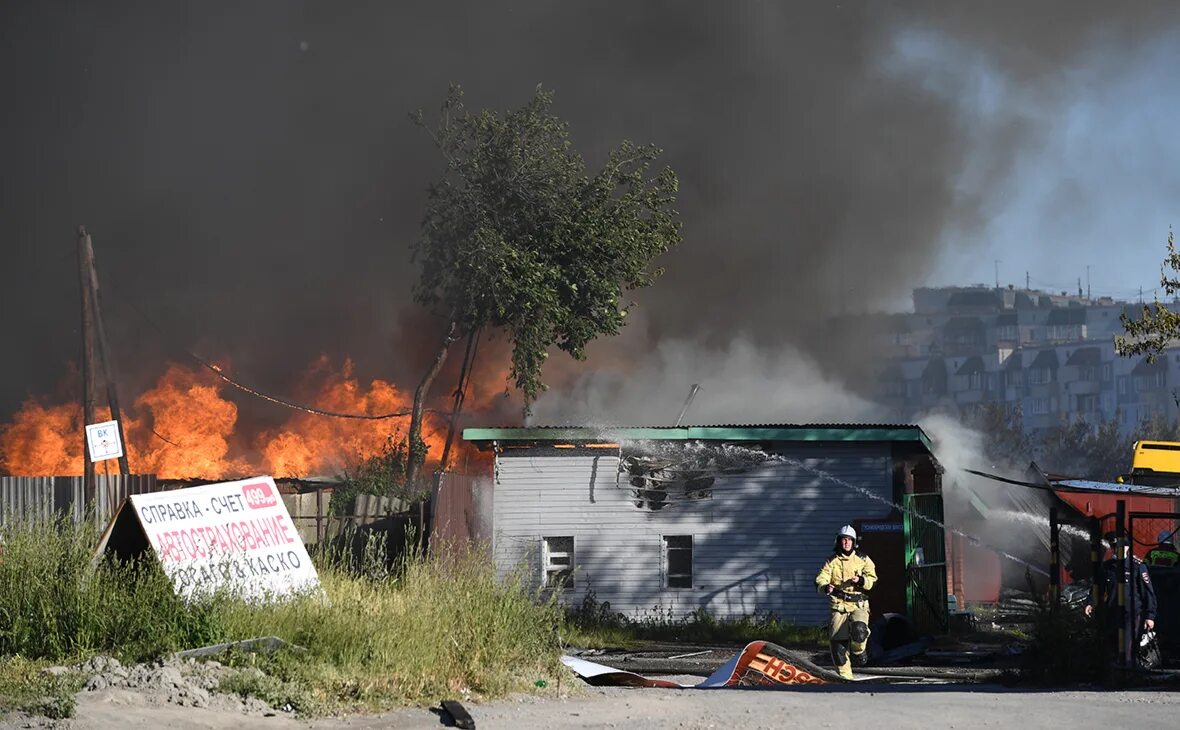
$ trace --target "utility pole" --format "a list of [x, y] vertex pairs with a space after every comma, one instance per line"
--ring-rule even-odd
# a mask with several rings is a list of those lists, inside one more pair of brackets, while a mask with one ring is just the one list
[[95, 496], [95, 471], [94, 464], [89, 457], [89, 447], [84, 426], [96, 422], [96, 408], [95, 403], [97, 384], [93, 333], [95, 320], [93, 308], [93, 298], [90, 293], [91, 281], [88, 265], [89, 259], [87, 252], [89, 238], [83, 227], [79, 226], [77, 239], [82, 323], [82, 372], [83, 388], [82, 405], [83, 409], [82, 456], [84, 467], [83, 497], [84, 503], [92, 504]]
[[115, 374], [112, 365], [101, 307], [101, 298], [91, 237], [84, 233], [86, 253], [90, 280], [90, 292], [99, 345], [98, 349], [107, 389], [107, 395], [111, 418], [115, 421], [120, 443], [124, 445], [123, 455], [118, 458], [121, 475], [126, 476], [130, 474], [127, 451], [115, 381]]
[[[83, 407], [83, 426], [97, 423], [98, 371], [101, 366], [106, 384], [107, 404], [118, 431], [120, 442], [124, 444], [124, 455], [119, 458], [120, 473], [125, 476], [130, 473], [122, 422], [114, 376], [104, 324], [101, 314], [98, 281], [91, 238], [83, 226], [79, 226], [77, 233], [80, 291], [82, 315]], [[89, 446], [83, 429], [84, 501], [92, 505], [96, 496], [95, 466], [89, 457]]]
[[1091, 265], [1087, 264], [1086, 267], [1086, 296], [1087, 300], [1091, 300], [1091, 288], [1090, 273]]
[[1029, 273], [1026, 269], [1026, 291], [1031, 290], [1030, 279]]
[[994, 260], [995, 278], [995, 289], [999, 289], [1000, 287], [998, 275], [998, 265], [1000, 262], [1000, 260]]

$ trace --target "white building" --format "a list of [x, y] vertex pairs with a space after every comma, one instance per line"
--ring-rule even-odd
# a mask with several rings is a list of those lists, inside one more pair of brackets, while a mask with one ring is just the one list
[[906, 425], [761, 425], [675, 428], [616, 428], [605, 431], [584, 428], [466, 429], [463, 438], [495, 452], [493, 546], [498, 571], [504, 576], [521, 569], [536, 587], [562, 588], [561, 601], [576, 606], [589, 596], [632, 618], [650, 615], [678, 618], [700, 609], [726, 619], [769, 612], [801, 624], [820, 624], [828, 619], [827, 603], [815, 592], [814, 575], [831, 552], [837, 528], [850, 522], [863, 533], [862, 548], [876, 561], [881, 580], [872, 597], [874, 611], [908, 612], [919, 626], [945, 623], [946, 579], [942, 530], [925, 521], [906, 519], [892, 504], [901, 504], [941, 521], [940, 468], [920, 427]]

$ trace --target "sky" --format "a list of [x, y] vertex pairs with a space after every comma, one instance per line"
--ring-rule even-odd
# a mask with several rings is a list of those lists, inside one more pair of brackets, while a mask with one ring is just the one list
[[[554, 362], [546, 376], [560, 384], [537, 405], [544, 418], [635, 418], [640, 397], [617, 380], [629, 367], [670, 388], [711, 377], [705, 393], [729, 393], [715, 417], [727, 417], [787, 372], [802, 378], [790, 392], [802, 393], [813, 378], [840, 380], [830, 364], [867, 361], [856, 336], [819, 324], [840, 311], [905, 309], [913, 287], [981, 283], [1022, 284], [1061, 290], [1089, 282], [1093, 294], [1133, 298], [1157, 285], [1169, 225], [1179, 221], [1176, 173], [1180, 5], [1146, 2], [1125, 6], [1080, 0], [1042, 3], [458, 2], [409, 7], [384, 2], [76, 3], [7, 2], [0, 10], [0, 245], [7, 275], [0, 291], [8, 348], [0, 363], [0, 423], [28, 397], [51, 397], [79, 355], [74, 229], [83, 223], [93, 235], [112, 345], [123, 386], [133, 392], [151, 382], [182, 347], [230, 364], [242, 380], [284, 394], [318, 355], [353, 358], [359, 375], [412, 383], [439, 334], [408, 296], [416, 273], [408, 253], [422, 215], [426, 187], [442, 170], [437, 154], [407, 114], [438, 108], [450, 83], [463, 84], [471, 108], [519, 106], [539, 83], [556, 92], [555, 112], [569, 120], [573, 141], [592, 166], [624, 139], [658, 144], [680, 179], [684, 242], [661, 262], [667, 274], [637, 299], [636, 319], [622, 337], [591, 349], [588, 363]], [[769, 414], [816, 412], [777, 387]], [[860, 407], [841, 395], [840, 413]]]
[[[1173, 121], [1180, 116], [1180, 99], [1173, 82], [1180, 60], [1180, 37], [1173, 31], [1115, 58], [1099, 53], [1080, 66], [1063, 71], [1060, 103], [1042, 106], [1040, 99], [1015, 94], [985, 61], [958, 62], [938, 44], [915, 39], [903, 44], [902, 63], [919, 64], [951, 61], [946, 77], [930, 80], [932, 90], [956, 98], [967, 113], [981, 117], [1001, 117], [1014, 102], [1021, 113], [1038, 116], [1045, 128], [1038, 143], [1029, 148], [993, 193], [984, 227], [968, 236], [948, 231], [942, 256], [927, 280], [927, 285], [994, 284], [998, 273], [1000, 283], [1058, 291], [1089, 287], [1090, 294], [1137, 301], [1141, 288], [1147, 301], [1157, 292], [1169, 228], [1180, 222], [1180, 146]], [[963, 173], [963, 185], [971, 185], [970, 165]], [[986, 158], [986, 148], [979, 147], [972, 157]]]

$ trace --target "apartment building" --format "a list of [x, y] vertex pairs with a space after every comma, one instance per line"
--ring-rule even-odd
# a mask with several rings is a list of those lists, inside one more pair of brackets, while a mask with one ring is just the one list
[[1104, 298], [1094, 299], [1062, 293], [976, 286], [916, 289], [913, 294], [914, 312], [882, 315], [880, 345], [887, 354], [879, 370], [876, 390], [879, 400], [891, 409], [890, 417], [902, 423], [933, 409], [957, 411], [964, 415], [988, 402], [1021, 407], [1027, 429], [1047, 428], [1075, 418], [1107, 420], [1116, 418], [1127, 433], [1156, 413], [1175, 418], [1179, 412], [1175, 393], [1180, 393], [1180, 347], [1150, 363], [1144, 358], [1122, 358], [1114, 352], [1113, 338], [1124, 331], [1119, 317], [1124, 311], [1135, 317], [1140, 305]]

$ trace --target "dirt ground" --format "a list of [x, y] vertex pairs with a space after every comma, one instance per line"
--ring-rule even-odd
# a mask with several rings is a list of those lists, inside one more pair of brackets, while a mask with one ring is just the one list
[[[582, 687], [572, 695], [524, 695], [488, 704], [465, 704], [480, 729], [541, 727], [546, 728], [706, 728], [855, 727], [892, 728], [1061, 727], [1173, 727], [1180, 712], [1180, 692], [1147, 690], [1099, 692], [1009, 690], [995, 685], [942, 684], [816, 687], [778, 690], [673, 690]], [[8, 717], [0, 727], [108, 728], [198, 728], [248, 730], [278, 729], [357, 730], [436, 728], [449, 724], [428, 709], [405, 709], [378, 715], [305, 721], [280, 714], [266, 716], [223, 707], [185, 707], [166, 702], [150, 693], [110, 688], [79, 694], [77, 717], [55, 723], [44, 719]]]

